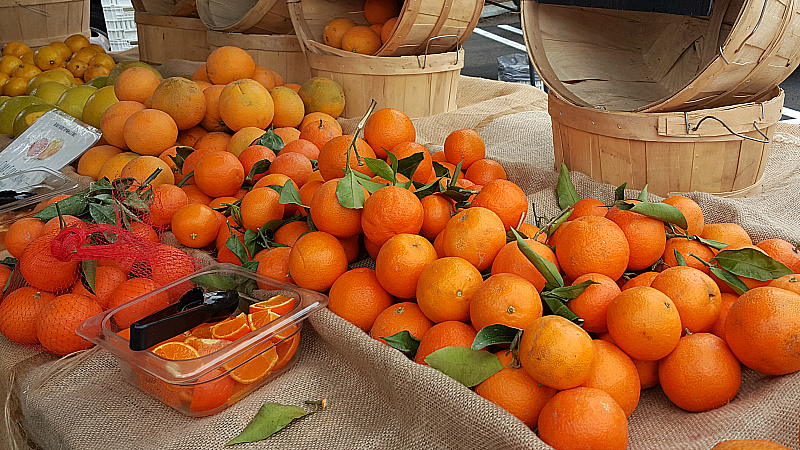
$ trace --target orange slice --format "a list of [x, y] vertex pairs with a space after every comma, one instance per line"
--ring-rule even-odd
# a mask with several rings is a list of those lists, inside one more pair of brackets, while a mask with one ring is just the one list
[[182, 342], [166, 342], [155, 347], [152, 352], [164, 358], [172, 360], [183, 360], [195, 358], [200, 356], [197, 350], [193, 347]]
[[[259, 381], [267, 376], [272, 372], [278, 361], [278, 355], [275, 347], [268, 349], [251, 360], [237, 367], [230, 372], [230, 377], [242, 384], [251, 384]], [[222, 366], [227, 370], [246, 360], [263, 349], [263, 344], [260, 349], [257, 347], [247, 351], [242, 355], [230, 361]]]
[[[261, 310], [248, 315], [248, 323], [251, 330], [255, 330], [265, 325], [274, 320], [278, 319], [279, 315], [270, 310]], [[273, 342], [278, 342], [283, 340], [287, 337], [292, 335], [297, 329], [297, 325], [292, 325], [275, 335], [271, 340]]]
[[289, 362], [296, 351], [300, 340], [300, 333], [298, 332], [293, 336], [277, 345], [276, 348], [278, 360], [273, 370], [276, 371], [284, 367]]
[[248, 334], [251, 330], [247, 321], [248, 316], [242, 313], [231, 320], [224, 321], [214, 325], [211, 329], [211, 334], [214, 339], [225, 339], [231, 341], [233, 341]]
[[[221, 322], [215, 323], [204, 323], [195, 327], [187, 333], [194, 337], [203, 339], [212, 338], [212, 334], [211, 330], [213, 326]], [[228, 320], [233, 320], [231, 319], [225, 319]]]
[[269, 299], [252, 305], [251, 304], [249, 311], [251, 314], [257, 311], [264, 310], [270, 310], [279, 315], [285, 314], [291, 311], [295, 305], [295, 299], [293, 298], [282, 295], [277, 295]]
[[118, 331], [117, 334], [124, 339], [129, 340], [130, 340], [130, 328], [125, 328], [125, 329]]
[[209, 339], [190, 336], [186, 339], [185, 343], [195, 348], [201, 356], [204, 356], [231, 344], [230, 341], [222, 339]]

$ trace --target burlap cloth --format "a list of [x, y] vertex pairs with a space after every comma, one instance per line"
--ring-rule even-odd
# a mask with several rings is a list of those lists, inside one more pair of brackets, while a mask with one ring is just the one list
[[[31, 441], [46, 449], [218, 449], [240, 432], [265, 401], [301, 405], [303, 401], [328, 398], [329, 409], [296, 422], [263, 442], [238, 445], [243, 449], [549, 449], [517, 419], [436, 370], [413, 363], [394, 350], [378, 342], [325, 309], [307, 320], [297, 364], [282, 376], [215, 417], [190, 419], [140, 392], [122, 379], [115, 358], [105, 351], [96, 351], [76, 363], [71, 371], [42, 385], [38, 379], [52, 367], [54, 358], [13, 344], [0, 336], [0, 371], [15, 375], [12, 394], [22, 414], [18, 415]], [[420, 143], [439, 145], [450, 131], [460, 128], [476, 128], [486, 141], [488, 156], [503, 163], [511, 180], [523, 187], [538, 214], [553, 215], [557, 210], [551, 134], [544, 93], [528, 86], [461, 77], [457, 111], [415, 121]], [[741, 391], [729, 405], [710, 412], [691, 414], [674, 407], [658, 387], [643, 392], [638, 408], [629, 419], [630, 449], [707, 449], [723, 438], [768, 438], [797, 449], [800, 420], [800, 374], [772, 378], [745, 369]], [[756, 241], [776, 237], [800, 239], [798, 195], [795, 189], [800, 183], [800, 127], [779, 124], [766, 171], [763, 193], [747, 199], [724, 199], [697, 193], [688, 195], [701, 204], [708, 221], [740, 223]], [[572, 177], [580, 195], [612, 200], [614, 187], [599, 184], [576, 172]], [[353, 120], [344, 124], [352, 130]]]

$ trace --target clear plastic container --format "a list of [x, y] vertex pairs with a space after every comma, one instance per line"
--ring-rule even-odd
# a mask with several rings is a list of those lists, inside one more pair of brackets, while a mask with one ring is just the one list
[[[214, 414], [225, 409], [280, 375], [292, 365], [297, 357], [303, 322], [312, 313], [327, 306], [328, 298], [324, 295], [289, 284], [278, 282], [231, 264], [218, 264], [203, 269], [117, 307], [106, 311], [85, 321], [76, 330], [79, 335], [93, 342], [116, 356], [126, 380], [149, 395], [188, 416], [198, 417]], [[234, 289], [240, 292], [239, 306], [232, 316], [248, 312], [251, 304], [280, 294], [293, 300], [292, 309], [223, 347], [196, 358], [181, 360], [165, 359], [149, 350], [132, 351], [124, 329], [117, 325], [115, 317], [121, 310], [127, 319], [132, 314], [141, 319], [153, 312], [144, 307], [151, 298], [162, 293], [170, 294], [169, 305], [178, 303], [181, 294], [196, 286], [201, 286], [207, 291]], [[258, 358], [274, 358], [275, 353], [279, 358], [267, 375], [255, 380], [237, 375], [251, 373], [247, 370], [263, 362]], [[256, 283], [264, 283], [268, 289], [259, 289]]]
[[35, 168], [0, 177], [0, 191], [11, 190], [19, 193], [29, 192], [34, 195], [0, 206], [0, 250], [5, 250], [4, 238], [6, 233], [13, 223], [19, 219], [31, 216], [36, 205], [43, 201], [48, 200], [58, 195], [71, 195], [81, 190], [81, 185], [76, 181], [59, 172], [46, 168]]

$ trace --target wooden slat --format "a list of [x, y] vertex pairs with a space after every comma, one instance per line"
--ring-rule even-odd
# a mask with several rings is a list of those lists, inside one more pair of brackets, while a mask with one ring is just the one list
[[70, 1], [58, 0], [26, 1], [18, 2], [33, 9], [43, 10], [47, 15], [40, 14], [13, 2], [5, 1], [0, 3], [0, 42], [6, 42], [14, 40], [23, 42], [35, 49], [54, 41], [62, 41], [67, 37], [73, 34], [90, 35], [89, 24], [89, 0]]

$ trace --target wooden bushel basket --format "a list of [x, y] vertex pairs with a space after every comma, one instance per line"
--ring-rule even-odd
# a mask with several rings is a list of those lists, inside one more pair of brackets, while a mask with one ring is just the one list
[[800, 62], [800, 13], [794, 0], [714, 0], [711, 16], [701, 17], [541, 4], [531, 0], [522, 2], [522, 26], [529, 55], [536, 71], [548, 86], [569, 102], [577, 105], [602, 107], [609, 110], [628, 111], [686, 111], [755, 101], [767, 94], [793, 72]]
[[762, 101], [688, 112], [649, 113], [619, 112], [572, 105], [551, 90], [548, 99], [548, 109], [552, 122], [556, 168], [563, 162], [571, 170], [582, 172], [600, 182], [619, 185], [626, 181], [629, 188], [641, 190], [647, 184], [649, 192], [665, 197], [679, 192], [702, 191], [725, 197], [746, 197], [759, 192], [775, 124], [780, 120], [785, 93], [779, 88], [774, 88]]
[[194, 17], [198, 17], [197, 9], [195, 0], [131, 0], [132, 5], [137, 12], [146, 12], [150, 14], [168, 16]]
[[[475, 28], [483, 8], [484, 0], [405, 0], [397, 22], [390, 38], [375, 54], [375, 56], [402, 56], [449, 52], [459, 48]], [[289, 2], [289, 9], [296, 33], [303, 42], [314, 41], [322, 46], [324, 26], [331, 20], [338, 17], [348, 18], [360, 25], [369, 25], [364, 16], [364, 0], [341, 0], [334, 2], [326, 0], [298, 0]], [[311, 47], [311, 51], [323, 53], [318, 47]], [[445, 36], [452, 37], [448, 39], [437, 39]]]
[[214, 31], [237, 32], [257, 34], [289, 34], [293, 29], [286, 0], [197, 0], [196, 4], [199, 16], [208, 29]]
[[137, 29], [140, 60], [152, 64], [160, 64], [170, 59], [181, 59], [193, 61], [205, 61], [210, 53], [206, 38], [206, 29], [200, 19], [187, 17], [167, 16], [161, 16], [136, 11], [135, 18]]
[[63, 41], [72, 34], [82, 34], [89, 38], [90, 0], [0, 0], [0, 46], [10, 41], [21, 41], [33, 49], [43, 46], [55, 41]]
[[450, 111], [456, 109], [456, 97], [459, 77], [463, 65], [464, 52], [461, 48], [456, 52], [416, 56], [386, 57], [352, 54], [339, 50], [343, 56], [307, 52], [308, 63], [311, 69], [311, 75], [330, 78], [342, 86], [345, 96], [345, 108], [341, 116], [347, 118], [360, 117], [366, 112], [373, 98], [377, 101], [377, 108], [397, 108], [413, 119]]
[[294, 83], [301, 84], [311, 77], [310, 69], [305, 55], [302, 50], [300, 42], [295, 35], [262, 35], [218, 32], [209, 30], [207, 34], [207, 40], [211, 51], [223, 46], [237, 46], [247, 51], [254, 59], [257, 64], [276, 71], [282, 76], [287, 83]]

